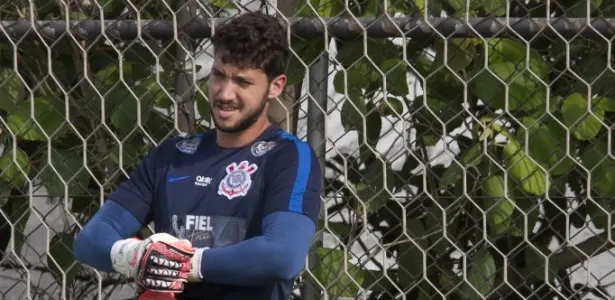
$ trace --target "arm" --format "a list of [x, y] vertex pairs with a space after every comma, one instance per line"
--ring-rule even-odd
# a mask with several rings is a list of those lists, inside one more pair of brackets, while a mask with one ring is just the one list
[[262, 235], [247, 240], [229, 247], [200, 250], [195, 255], [201, 258], [199, 263], [202, 279], [209, 282], [239, 285], [260, 285], [281, 280], [291, 280], [301, 271], [316, 229], [316, 221], [320, 207], [321, 179], [320, 168], [309, 145], [298, 140], [293, 143], [287, 143], [269, 155], [275, 155], [275, 159], [271, 159], [265, 169], [264, 217], [262, 223]]
[[111, 265], [110, 253], [114, 242], [134, 236], [152, 217], [152, 202], [155, 184], [156, 172], [155, 158], [159, 149], [155, 148], [140, 162], [138, 167], [132, 172], [129, 179], [122, 182], [117, 190], [112, 193], [104, 204], [77, 235], [73, 247], [73, 251], [78, 261], [102, 271], [114, 271]]
[[224, 284], [245, 285], [259, 285], [280, 280], [292, 280], [301, 270], [308, 252], [315, 229], [314, 222], [307, 217], [293, 212], [275, 212], [265, 217], [263, 221], [263, 235], [255, 237], [238, 244], [229, 247], [208, 249], [202, 253], [201, 266], [201, 277], [206, 281]]
[[127, 210], [117, 203], [113, 201], [106, 201], [99, 210], [78, 234], [74, 242], [73, 249], [76, 259], [82, 263], [104, 272], [114, 272], [111, 261], [110, 254], [113, 244], [119, 240], [128, 238], [134, 236], [142, 226], [140, 222]]

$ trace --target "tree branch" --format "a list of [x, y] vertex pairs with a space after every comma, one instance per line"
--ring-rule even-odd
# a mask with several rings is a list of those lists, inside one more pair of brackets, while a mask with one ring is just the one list
[[611, 239], [609, 239], [608, 231], [605, 231], [586, 240], [577, 245], [568, 247], [563, 251], [554, 255], [553, 260], [556, 266], [560, 269], [567, 269], [575, 265], [583, 262], [587, 260], [586, 257], [591, 258], [609, 250], [615, 246], [615, 244], [611, 240], [615, 235], [615, 234], [611, 234]]
[[[567, 269], [573, 266], [584, 262], [591, 258], [592, 258], [615, 247], [615, 243], [611, 242], [607, 230], [586, 240], [576, 245], [568, 247], [562, 251], [556, 254], [554, 254], [550, 260], [549, 264], [555, 266], [559, 271]], [[509, 277], [509, 284], [503, 284], [498, 288], [492, 292], [488, 299], [492, 300], [499, 299], [508, 295], [512, 292], [512, 289], [525, 283], [523, 281], [531, 275], [535, 269], [530, 269], [529, 271], [527, 267], [519, 271], [520, 276], [515, 276]], [[615, 237], [615, 234], [611, 234], [611, 238]]]

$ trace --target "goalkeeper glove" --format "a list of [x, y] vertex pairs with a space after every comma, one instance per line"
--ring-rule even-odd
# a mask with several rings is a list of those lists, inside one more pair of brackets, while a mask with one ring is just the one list
[[157, 233], [144, 240], [133, 238], [121, 240], [114, 244], [111, 251], [111, 257], [112, 265], [115, 271], [128, 277], [134, 278], [142, 291], [155, 292], [178, 293], [183, 290], [184, 282], [186, 282], [192, 266], [191, 261], [194, 251], [189, 241], [178, 239], [166, 233]]
[[210, 248], [206, 247], [204, 248], [195, 248], [194, 251], [193, 255], [191, 259], [191, 264], [192, 266], [187, 278], [188, 282], [199, 282], [202, 280], [200, 271], [201, 269], [201, 262], [204, 250], [208, 249]]

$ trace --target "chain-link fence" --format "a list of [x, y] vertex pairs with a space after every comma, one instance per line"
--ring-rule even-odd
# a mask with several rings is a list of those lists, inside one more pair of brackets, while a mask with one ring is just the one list
[[76, 262], [71, 252], [74, 235], [132, 169], [149, 148], [174, 135], [194, 133], [211, 127], [206, 84], [212, 61], [209, 38], [217, 23], [246, 10], [261, 10], [285, 16], [292, 31], [288, 87], [271, 111], [271, 119], [310, 143], [326, 167], [320, 232], [293, 293], [293, 299], [554, 299], [615, 297], [615, 253], [611, 253], [615, 184], [612, 129], [615, 119], [615, 74], [611, 65], [615, 20], [615, 2], [602, 0], [522, 1], [513, 0], [317, 1], [281, 0], [275, 2], [163, 0], [7, 0], [0, 3], [0, 299], [118, 299], [132, 296], [132, 283], [114, 274], [99, 273]]

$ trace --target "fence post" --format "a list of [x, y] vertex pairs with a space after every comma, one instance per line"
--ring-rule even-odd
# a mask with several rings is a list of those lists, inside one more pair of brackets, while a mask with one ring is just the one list
[[[308, 143], [312, 146], [319, 161], [321, 171], [324, 178], [325, 168], [326, 140], [325, 131], [325, 114], [323, 110], [326, 110], [328, 97], [328, 79], [329, 59], [327, 51], [323, 51], [318, 59], [310, 66], [308, 83], [309, 93], [311, 97], [308, 102], [307, 121], [308, 131], [307, 135]], [[316, 249], [322, 246], [322, 233], [318, 233], [313, 242], [309, 257], [309, 270], [313, 270], [318, 265], [318, 258], [316, 254]], [[302, 300], [315, 300], [320, 298], [317, 288], [308, 280], [301, 291]], [[324, 204], [321, 208], [321, 215], [324, 208]]]

